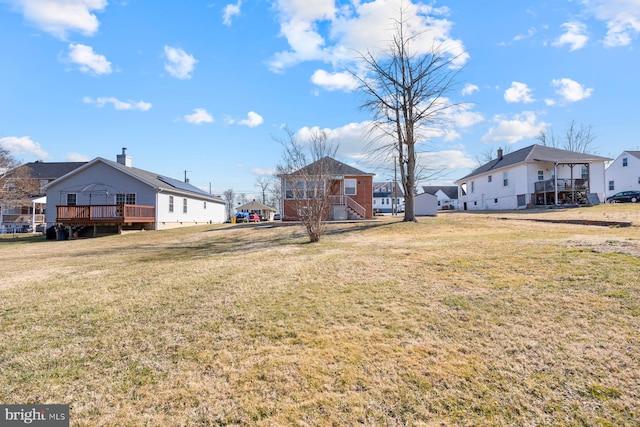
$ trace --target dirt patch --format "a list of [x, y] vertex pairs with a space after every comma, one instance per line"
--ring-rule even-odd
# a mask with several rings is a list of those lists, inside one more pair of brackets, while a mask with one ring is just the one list
[[588, 248], [599, 253], [619, 253], [631, 255], [636, 257], [640, 257], [640, 242], [629, 240], [620, 240], [590, 237], [581, 238], [567, 241], [567, 246], [574, 247], [581, 247]]

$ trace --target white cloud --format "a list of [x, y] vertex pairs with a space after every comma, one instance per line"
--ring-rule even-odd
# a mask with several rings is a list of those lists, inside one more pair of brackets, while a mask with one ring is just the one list
[[524, 39], [529, 38], [536, 34], [536, 29], [534, 28], [529, 28], [529, 30], [524, 34], [519, 34], [515, 36], [513, 40], [515, 41], [519, 41]]
[[472, 94], [475, 92], [479, 91], [481, 89], [476, 85], [467, 83], [462, 90], [461, 93], [463, 96], [467, 96]]
[[259, 176], [265, 176], [270, 177], [274, 176], [277, 172], [276, 169], [269, 169], [257, 168], [253, 168], [252, 167], [251, 172], [252, 173]]
[[86, 162], [90, 160], [88, 156], [78, 153], [74, 152], [70, 152], [66, 154], [66, 159], [71, 162]]
[[351, 73], [347, 72], [329, 73], [324, 70], [316, 70], [311, 77], [311, 81], [315, 84], [324, 88], [330, 91], [341, 90], [349, 92], [357, 89], [359, 84], [358, 81]]
[[152, 104], [147, 102], [141, 101], [122, 101], [114, 97], [99, 97], [94, 100], [90, 97], [84, 97], [83, 102], [87, 104], [94, 104], [97, 108], [102, 108], [108, 104], [112, 104], [116, 110], [130, 110], [147, 111], [152, 108]]
[[465, 151], [457, 150], [444, 150], [440, 151], [424, 152], [418, 154], [418, 157], [420, 164], [427, 166], [432, 170], [450, 169], [473, 168], [477, 166], [477, 162], [468, 155]]
[[179, 79], [190, 79], [196, 63], [198, 62], [192, 55], [188, 54], [182, 49], [169, 46], [164, 47], [165, 56], [168, 62], [165, 63], [165, 70], [171, 75]]
[[232, 22], [232, 18], [240, 15], [241, 10], [242, 0], [238, 0], [237, 4], [228, 4], [224, 7], [223, 12], [223, 23], [228, 26], [230, 26]]
[[189, 123], [198, 125], [204, 123], [212, 123], [214, 120], [212, 116], [205, 109], [201, 108], [194, 108], [194, 113], [190, 115], [185, 115], [183, 119]]
[[49, 157], [48, 153], [43, 150], [40, 145], [32, 140], [27, 136], [21, 137], [10, 136], [0, 138], [0, 145], [12, 155], [16, 156], [20, 155], [24, 155], [41, 159], [44, 159]]
[[511, 87], [504, 92], [504, 99], [509, 103], [516, 103], [520, 102], [525, 103], [531, 103], [535, 101], [531, 94], [531, 89], [524, 83], [513, 81]]
[[264, 122], [263, 117], [259, 115], [259, 114], [252, 111], [250, 111], [247, 116], [247, 118], [242, 120], [238, 121], [238, 124], [247, 126], [252, 128], [258, 126]]
[[336, 9], [334, 0], [278, 0], [277, 5], [279, 12], [281, 35], [287, 39], [290, 49], [276, 54], [269, 64], [272, 71], [279, 72], [302, 61], [319, 60], [335, 63], [355, 60], [359, 53], [378, 52], [386, 49], [393, 32], [393, 19], [403, 10], [407, 33], [413, 37], [412, 49], [418, 53], [430, 52], [433, 46], [440, 46], [444, 54], [454, 57], [453, 64], [459, 67], [468, 61], [469, 56], [460, 40], [453, 39], [450, 35], [453, 24], [446, 18], [448, 11], [447, 7], [439, 8], [423, 4], [414, 4], [405, 0], [375, 0], [367, 2], [356, 1]]
[[561, 47], [566, 45], [570, 46], [570, 51], [574, 51], [583, 48], [586, 44], [589, 38], [586, 34], [587, 29], [585, 24], [578, 22], [568, 22], [561, 25], [566, 29], [566, 32], [553, 42], [552, 45], [557, 47]]
[[69, 44], [69, 53], [68, 57], [71, 62], [79, 65], [82, 72], [89, 73], [94, 75], [109, 74], [112, 72], [111, 64], [104, 55], [96, 54], [91, 46], [80, 44], [73, 44]]
[[65, 40], [69, 32], [77, 32], [85, 36], [93, 36], [97, 31], [99, 26], [99, 22], [94, 12], [101, 12], [107, 5], [107, 0], [13, 0], [14, 6], [21, 11], [25, 19], [44, 31], [49, 33], [60, 39]]
[[579, 83], [571, 79], [567, 78], [560, 79], [556, 79], [552, 80], [552, 86], [556, 87], [556, 93], [560, 95], [567, 102], [577, 102], [590, 97], [594, 89], [592, 88], [586, 88]]
[[606, 46], [611, 47], [625, 46], [630, 45], [632, 41], [640, 32], [640, 2], [636, 0], [593, 0], [587, 1], [583, 0], [587, 8], [597, 19], [605, 22], [607, 26], [607, 34], [603, 42]]
[[526, 111], [517, 115], [510, 119], [499, 115], [494, 117], [495, 126], [489, 129], [488, 133], [481, 138], [481, 142], [500, 142], [502, 141], [513, 144], [523, 139], [536, 137], [540, 131], [546, 128], [548, 124], [538, 120], [534, 112]]

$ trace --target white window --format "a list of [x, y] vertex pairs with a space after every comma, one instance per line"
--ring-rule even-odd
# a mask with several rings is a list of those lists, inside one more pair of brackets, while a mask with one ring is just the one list
[[492, 182], [492, 175], [489, 175], [488, 177], [488, 181], [489, 183]]
[[184, 198], [183, 201], [183, 213], [188, 213], [188, 209], [187, 207], [188, 203], [188, 199]]
[[120, 205], [123, 204], [131, 204], [135, 205], [136, 203], [136, 195], [133, 193], [117, 193], [116, 196], [116, 204]]
[[287, 181], [286, 183], [285, 181], [285, 199], [294, 199], [293, 185], [291, 182]]
[[77, 201], [77, 195], [74, 193], [69, 193], [71, 194], [67, 194], [67, 205], [70, 206], [75, 206]]
[[628, 166], [628, 157], [627, 159], [626, 157], [622, 159], [622, 166], [624, 167]]
[[503, 175], [503, 186], [508, 186], [509, 181], [508, 178], [508, 172], [504, 172]]
[[172, 213], [174, 210], [174, 198], [173, 196], [169, 196], [169, 206], [168, 208], [170, 213]]
[[474, 193], [475, 189], [475, 181], [472, 181], [471, 184], [471, 193]]
[[206, 201], [202, 202], [204, 203], [203, 209], [204, 208], [206, 211], [207, 205]]
[[[615, 189], [614, 181], [612, 180], [610, 181], [609, 182], [609, 186], [608, 186], [610, 191]], [[640, 179], [639, 177], [639, 181], [640, 183]]]
[[588, 168], [586, 165], [582, 165], [581, 170], [581, 179], [586, 180], [588, 179]]
[[345, 179], [344, 182], [344, 194], [347, 195], [356, 195], [357, 193], [357, 180], [355, 179]]
[[543, 181], [544, 179], [544, 171], [540, 170], [539, 172], [538, 170], [538, 181]]

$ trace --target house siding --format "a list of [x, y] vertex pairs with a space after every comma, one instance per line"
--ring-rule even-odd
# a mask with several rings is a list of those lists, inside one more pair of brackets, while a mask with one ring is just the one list
[[[640, 191], [640, 158], [625, 151], [612, 162], [606, 170], [605, 188], [607, 197], [619, 192], [632, 190], [636, 191]], [[609, 190], [609, 181], [614, 181], [614, 190]], [[623, 159], [627, 158], [627, 166], [623, 166]]]
[[[206, 200], [207, 206], [205, 210], [204, 205], [204, 199], [196, 196], [163, 190], [159, 192], [152, 186], [134, 177], [101, 162], [97, 162], [73, 175], [67, 177], [61, 182], [54, 181], [47, 189], [47, 202], [46, 221], [48, 226], [56, 224], [57, 206], [67, 204], [66, 193], [76, 193], [76, 205], [85, 205], [116, 204], [116, 193], [134, 193], [136, 197], [135, 205], [150, 206], [155, 207], [156, 221], [154, 225], [155, 230], [207, 223], [223, 223], [225, 216], [225, 203]], [[174, 213], [169, 213], [169, 195], [174, 197]], [[93, 192], [86, 190], [92, 183], [102, 190]], [[186, 197], [188, 209], [187, 214], [183, 213], [183, 201]]]
[[[467, 210], [505, 210], [522, 209], [535, 203], [531, 196], [535, 193], [535, 184], [538, 180], [538, 171], [543, 170], [545, 180], [551, 179], [555, 164], [548, 162], [521, 164], [508, 168], [494, 170], [488, 173], [478, 175], [466, 181], [467, 194], [460, 197], [460, 202], [467, 204]], [[589, 167], [589, 176], [590, 192], [598, 194], [600, 201], [604, 201], [604, 163], [591, 163]], [[571, 179], [571, 168], [567, 165], [559, 165], [557, 169], [557, 179]], [[580, 179], [582, 175], [581, 163], [573, 167], [573, 179]], [[508, 186], [503, 185], [503, 172], [508, 172]], [[518, 196], [524, 197], [524, 204], [518, 204]], [[491, 174], [492, 182], [487, 180]], [[471, 182], [475, 191], [471, 191]]]

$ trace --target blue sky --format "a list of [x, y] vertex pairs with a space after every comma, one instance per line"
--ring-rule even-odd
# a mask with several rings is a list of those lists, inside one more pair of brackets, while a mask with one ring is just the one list
[[[285, 138], [285, 126], [304, 140], [314, 128], [325, 130], [340, 146], [338, 159], [385, 179], [391, 177], [392, 165], [378, 165], [365, 155], [370, 114], [358, 108], [364, 102], [346, 68], [358, 70], [357, 53], [382, 49], [401, 4], [400, 0], [250, 0], [214, 1], [0, 0], [0, 143], [21, 161], [78, 161], [101, 157], [112, 159], [126, 146], [135, 166], [180, 179], [186, 170], [191, 183], [219, 194], [230, 188], [251, 198], [258, 196], [257, 179], [272, 174], [282, 155], [282, 146], [274, 139]], [[457, 58], [461, 70], [455, 90], [448, 95], [451, 102], [464, 104], [464, 110], [452, 112], [447, 129], [431, 129], [428, 140], [420, 142], [422, 164], [432, 168], [447, 167], [447, 174], [425, 184], [447, 184], [468, 173], [486, 150], [509, 146], [512, 151], [535, 143], [540, 129], [562, 135], [571, 121], [593, 127], [595, 153], [614, 158], [623, 150], [640, 149], [639, 69], [640, 0], [467, 1], [402, 1], [412, 28], [424, 35], [424, 47], [436, 42]]]

